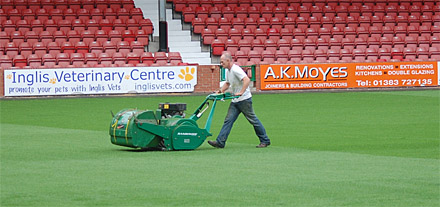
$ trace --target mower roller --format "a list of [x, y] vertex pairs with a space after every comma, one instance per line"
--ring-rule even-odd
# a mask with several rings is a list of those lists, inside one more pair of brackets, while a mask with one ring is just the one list
[[[124, 109], [118, 112], [113, 118], [111, 122], [109, 131], [111, 142], [116, 145], [124, 146], [134, 148], [157, 148], [163, 150], [193, 150], [199, 147], [205, 141], [208, 136], [212, 136], [210, 129], [215, 107], [218, 100], [222, 101], [239, 97], [229, 93], [209, 94], [202, 103], [189, 118], [185, 118], [186, 103], [160, 103], [159, 108], [155, 110]], [[212, 106], [204, 128], [198, 126], [197, 121], [209, 107], [212, 100]]]

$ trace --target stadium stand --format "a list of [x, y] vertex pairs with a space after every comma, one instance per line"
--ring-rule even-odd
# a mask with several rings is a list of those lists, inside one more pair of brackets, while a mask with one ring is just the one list
[[164, 65], [184, 65], [179, 53], [163, 53], [161, 58], [155, 57], [152, 62], [143, 62], [142, 54], [147, 52], [150, 39], [154, 29], [150, 19], [144, 19], [142, 9], [135, 7], [133, 0], [0, 0], [0, 68], [33, 68], [90, 67], [121, 66], [148, 66], [153, 64]]
[[[263, 1], [259, 0], [237, 1], [211, 0], [166, 0], [173, 4], [174, 11], [182, 14], [182, 21], [191, 24], [192, 33], [201, 35], [201, 44], [210, 45], [212, 56], [221, 55], [223, 51], [230, 51], [234, 56], [236, 62], [247, 65], [253, 63], [289, 63], [312, 62], [326, 63], [341, 62], [409, 61], [439, 61], [438, 54], [440, 48], [438, 42], [440, 35], [440, 2], [436, 0], [329, 0], [279, 0]], [[269, 45], [263, 44], [268, 40], [274, 41]], [[220, 31], [227, 31], [228, 35], [220, 34]]]
[[[221, 55], [225, 51], [231, 52], [237, 62], [243, 65], [266, 63], [291, 63], [314, 62], [324, 63], [345, 62], [416, 61], [440, 61], [440, 2], [436, 0], [268, 0], [166, 0], [172, 5], [175, 12], [180, 13], [184, 24], [190, 24], [192, 33], [201, 36], [201, 44], [209, 46], [213, 57]], [[140, 65], [140, 66], [184, 64], [180, 55], [170, 52], [164, 54], [146, 51], [154, 30], [152, 22], [144, 18], [142, 10], [136, 7], [133, 0], [0, 0], [0, 67], [5, 68], [90, 67]]]

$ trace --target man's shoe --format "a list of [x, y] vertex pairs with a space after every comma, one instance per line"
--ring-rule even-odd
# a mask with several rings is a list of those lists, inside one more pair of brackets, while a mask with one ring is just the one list
[[270, 145], [271, 144], [261, 143], [257, 146], [255, 147], [258, 148], [264, 148]]
[[208, 143], [210, 145], [213, 147], [218, 148], [225, 148], [221, 146], [215, 141], [213, 141], [209, 140]]

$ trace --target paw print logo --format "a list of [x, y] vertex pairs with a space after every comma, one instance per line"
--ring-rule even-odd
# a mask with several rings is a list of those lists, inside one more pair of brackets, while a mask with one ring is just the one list
[[8, 74], [6, 78], [8, 79], [12, 79], [12, 74], [9, 74], [9, 76]]
[[193, 79], [194, 78], [195, 68], [191, 68], [191, 69], [188, 67], [187, 66], [185, 71], [185, 69], [181, 69], [181, 74], [178, 75], [178, 77], [187, 81], [189, 81]]
[[130, 78], [130, 76], [129, 75], [125, 75], [124, 79], [125, 78], [127, 80], [131, 79]]
[[56, 83], [56, 79], [54, 78], [52, 79], [50, 79], [49, 83], [54, 84]]

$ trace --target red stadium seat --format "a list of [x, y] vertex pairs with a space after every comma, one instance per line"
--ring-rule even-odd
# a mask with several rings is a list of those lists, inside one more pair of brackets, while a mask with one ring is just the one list
[[228, 39], [225, 43], [225, 50], [229, 52], [233, 57], [238, 50], [238, 41], [234, 41], [233, 39]]
[[235, 14], [234, 9], [228, 6], [226, 6], [221, 9], [221, 11], [224, 19], [225, 18], [230, 19], [234, 18]]
[[82, 53], [73, 53], [70, 55], [70, 59], [71, 65], [73, 65], [75, 67], [84, 67], [85, 63], [85, 61], [84, 54]]
[[102, 43], [103, 49], [106, 54], [107, 52], [107, 54], [112, 56], [113, 54], [117, 52], [117, 48], [115, 43], [114, 45], [114, 43], [110, 41], [105, 41], [107, 42]]
[[244, 21], [244, 26], [245, 28], [250, 30], [253, 31], [258, 28], [258, 23], [257, 25], [256, 19], [252, 18], [248, 17], [250, 18], [245, 18]]
[[329, 49], [327, 52], [328, 60], [330, 63], [334, 63], [339, 62], [340, 58], [340, 50], [338, 49]]
[[19, 45], [19, 53], [26, 58], [31, 54], [33, 53], [33, 51], [32, 47], [29, 43], [25, 42], [24, 42]]
[[46, 55], [47, 50], [46, 45], [45, 47], [44, 43], [40, 42], [37, 42], [33, 44], [33, 53], [37, 55], [41, 58], [45, 53]]
[[182, 11], [183, 21], [187, 23], [193, 22], [191, 21], [196, 17], [195, 12], [195, 10], [191, 7], [185, 7]]
[[148, 35], [144, 30], [138, 30], [136, 34], [136, 41], [140, 42], [144, 45], [148, 45], [149, 44], [149, 40]]
[[[100, 56], [98, 55], [101, 54], [104, 50], [103, 45], [98, 42], [92, 42], [90, 43], [89, 44], [89, 52], [95, 54], [96, 56]], [[115, 50], [116, 52], [116, 49]]]
[[440, 59], [440, 48], [436, 47], [430, 47], [429, 50], [430, 60], [435, 61], [439, 61]]
[[126, 55], [123, 54], [119, 52], [115, 53], [114, 52], [112, 59], [114, 65], [115, 63], [115, 65], [120, 67], [124, 66], [127, 62]]
[[152, 53], [150, 52], [146, 52], [142, 53], [140, 58], [141, 58], [142, 63], [147, 65], [148, 66], [149, 66], [154, 63], [154, 57]]
[[7, 55], [0, 55], [0, 68], [5, 69], [13, 67], [13, 62], [12, 58], [11, 58]]
[[81, 36], [79, 32], [78, 34], [78, 31], [73, 30], [69, 30], [67, 33], [68, 41], [73, 45], [77, 44], [76, 43], [81, 41]]
[[92, 9], [90, 12], [91, 18], [92, 19], [96, 21], [99, 22], [103, 19], [104, 15], [102, 10], [100, 9], [94, 8], [96, 9]]
[[43, 54], [42, 60], [42, 64], [44, 67], [45, 68], [54, 68], [56, 66], [57, 62], [56, 63], [56, 58], [49, 54], [45, 54], [44, 56]]
[[168, 58], [165, 52], [156, 52], [155, 51], [154, 56], [155, 63], [164, 64], [168, 63]]
[[89, 47], [86, 43], [79, 41], [81, 42], [77, 42], [75, 45], [75, 52], [78, 53], [84, 54], [89, 52]]
[[17, 21], [16, 22], [16, 26], [17, 30], [23, 33], [23, 34], [31, 30], [31, 27], [27, 20], [19, 20]]
[[85, 30], [83, 31], [82, 31], [80, 35], [81, 37], [81, 41], [88, 45], [92, 42], [96, 41], [95, 40], [95, 36], [94, 32], [93, 32], [89, 30]]
[[75, 48], [74, 44], [73, 44], [70, 42], [65, 42], [61, 44], [61, 47], [62, 53], [70, 54], [75, 52]]
[[113, 63], [112, 55], [111, 57], [109, 54], [105, 53], [101, 53], [98, 58], [99, 64], [105, 66], [103, 67], [108, 67], [112, 65]]
[[240, 18], [239, 17], [231, 19], [231, 25], [234, 26], [232, 27], [237, 29], [240, 30], [244, 29], [245, 25], [244, 19], [247, 19], [245, 18]]
[[245, 28], [247, 29], [243, 29], [242, 32], [242, 39], [248, 40], [249, 42], [253, 40], [255, 37], [255, 33], [249, 29]]
[[[35, 45], [33, 44], [39, 41], [39, 37], [37, 33], [33, 31], [29, 31], [24, 34], [24, 37], [25, 41], [31, 45]], [[0, 45], [2, 42], [2, 33], [0, 33]], [[6, 39], [6, 36], [5, 37]]]
[[[119, 9], [114, 8], [115, 12], [116, 10], [117, 18], [125, 21], [126, 21], [131, 18], [130, 14], [129, 10], [128, 10], [124, 8], [117, 8]], [[136, 19], [138, 18], [133, 18]]]
[[48, 42], [47, 48], [48, 54], [50, 54], [55, 57], [60, 53], [61, 53], [61, 46], [56, 42], [50, 42], [49, 44]]
[[428, 49], [424, 47], [420, 47], [416, 49], [417, 58], [418, 60], [425, 61], [429, 60], [429, 49]]
[[212, 52], [213, 55], [218, 55], [218, 56], [222, 54], [222, 53], [225, 49], [225, 43], [223, 42], [226, 42], [219, 39], [215, 39], [211, 44]]
[[202, 19], [205, 19], [209, 17], [208, 13], [208, 9], [205, 7], [199, 6], [195, 8], [195, 16]]
[[[219, 23], [217, 19], [213, 18], [209, 17], [211, 18], [206, 18], [204, 21], [204, 28], [206, 28], [210, 29], [214, 31], [218, 29], [219, 25]], [[220, 27], [226, 30], [229, 29], [229, 28], [225, 27], [227, 26], [220, 25]], [[229, 23], [228, 27], [229, 26], [230, 27], [231, 25], [228, 20], [227, 23]], [[203, 28], [201, 28], [200, 33], [202, 29], [203, 31]], [[222, 22], [223, 25], [225, 22]]]
[[264, 42], [259, 39], [255, 39], [251, 42], [252, 46], [252, 50], [257, 52], [261, 54], [265, 49]]
[[130, 54], [131, 50], [130, 43], [129, 43], [126, 41], [121, 41], [116, 44], [118, 52], [119, 53], [120, 53], [125, 57], [129, 52]]
[[265, 18], [262, 17], [255, 20], [257, 20], [258, 29], [260, 29], [266, 31], [270, 28], [271, 24], [270, 21]]
[[13, 61], [14, 67], [22, 68], [26, 66], [27, 66], [27, 58], [22, 55], [16, 55], [18, 56], [14, 56]]
[[120, 31], [116, 30], [111, 30], [111, 32], [110, 30], [108, 34], [109, 38], [109, 42], [110, 41], [116, 44], [122, 41], [122, 33]]
[[91, 53], [86, 53], [84, 58], [85, 59], [84, 62], [85, 63], [87, 67], [96, 67], [94, 66], [98, 65], [98, 59], [96, 55], [97, 54]]
[[169, 52], [168, 55], [168, 61], [174, 65], [179, 65], [177, 64], [182, 62], [182, 58], [179, 52]]
[[108, 41], [108, 35], [106, 31], [102, 30], [97, 30], [95, 33], [95, 40], [100, 43], [102, 44], [107, 41]]
[[261, 53], [257, 51], [253, 50], [251, 50], [248, 54], [248, 59], [249, 61], [253, 61], [258, 64], [259, 62], [260, 64], [261, 58]]
[[19, 20], [21, 20], [21, 15], [22, 17], [21, 10], [17, 9], [10, 9], [7, 13], [9, 17], [9, 20], [11, 20], [15, 22]]
[[350, 49], [345, 49], [345, 48], [340, 50], [340, 62], [352, 62], [353, 58], [352, 50]]
[[202, 31], [202, 39], [203, 39], [202, 43], [206, 45], [210, 45], [215, 38], [215, 34], [211, 29], [207, 29], [207, 28]]
[[20, 45], [23, 41], [24, 43], [24, 36], [22, 32], [18, 31], [13, 31], [13, 33], [12, 31], [10, 35], [11, 37], [11, 41], [15, 43], [16, 45]]
[[116, 11], [111, 8], [102, 8], [96, 7], [102, 10], [104, 15], [104, 18], [110, 21], [110, 22], [114, 21], [117, 17], [117, 15]]
[[30, 54], [27, 58], [27, 65], [31, 67], [32, 68], [40, 68], [42, 65], [42, 59], [35, 54]]
[[93, 10], [95, 7], [95, 0], [83, 0], [81, 1], [82, 7], [82, 8], [90, 10]]
[[264, 50], [265, 50], [268, 51], [266, 50], [273, 52], [271, 53], [275, 53], [278, 49], [278, 47], [277, 42], [279, 41], [275, 41], [271, 39], [267, 39], [263, 42], [264, 46]]
[[60, 53], [59, 54], [58, 53], [56, 57], [57, 65], [60, 67], [68, 67], [70, 64], [70, 57], [69, 53]]
[[68, 41], [68, 39], [66, 35], [63, 31], [57, 31], [53, 32], [53, 41], [59, 44], [63, 44], [61, 43]]
[[3, 30], [4, 31], [8, 33], [8, 34], [14, 31], [16, 31], [16, 25], [14, 20], [3, 20], [2, 24]]
[[222, 18], [221, 8], [218, 7], [218, 6], [214, 6], [210, 8], [209, 8], [208, 12], [209, 16], [213, 18], [218, 19]]
[[264, 50], [261, 55], [263, 61], [265, 61], [269, 63], [274, 63], [276, 58], [275, 55], [276, 54], [272, 51], [270, 50]]
[[238, 50], [244, 52], [246, 54], [248, 54], [251, 49], [252, 49], [252, 45], [251, 41], [250, 41], [246, 39], [241, 39], [243, 40], [239, 40], [238, 45]]
[[205, 27], [205, 21], [202, 20], [204, 19], [198, 18], [194, 18], [192, 22], [193, 32], [193, 33], [197, 34], [201, 34], [202, 31]]
[[316, 62], [322, 63], [326, 63], [327, 62], [328, 54], [327, 56], [327, 51], [328, 50], [318, 49], [314, 51], [314, 54]]
[[5, 44], [5, 55], [8, 55], [10, 57], [14, 57], [19, 54], [18, 46], [13, 42], [9, 42]]
[[138, 54], [140, 56], [144, 51], [145, 53], [145, 48], [143, 44], [140, 42], [136, 41], [132, 41], [131, 43], [130, 41], [130, 48], [131, 52]]

